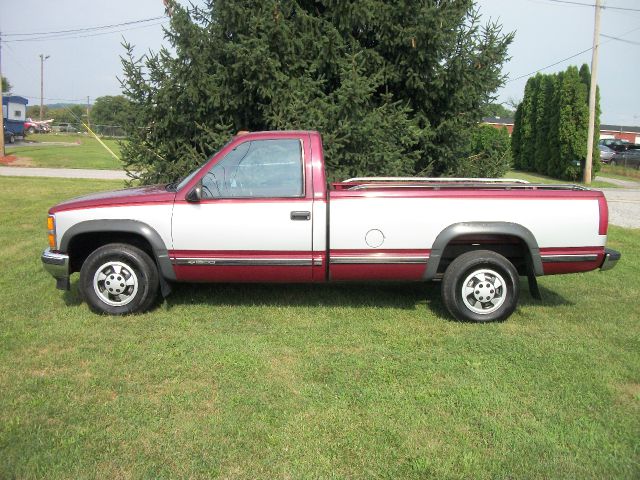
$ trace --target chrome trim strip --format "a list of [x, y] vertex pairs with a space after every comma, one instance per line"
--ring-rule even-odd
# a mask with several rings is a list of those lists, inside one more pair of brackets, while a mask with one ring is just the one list
[[176, 258], [171, 260], [174, 265], [203, 266], [312, 266], [314, 262], [310, 259], [280, 258], [219, 258]]
[[382, 257], [366, 256], [353, 256], [349, 257], [345, 256], [339, 257], [331, 257], [330, 262], [332, 264], [426, 264], [428, 260], [429, 256], [386, 256]]
[[542, 263], [560, 263], [579, 262], [583, 262], [594, 261], [598, 258], [597, 254], [564, 254], [560, 255], [541, 255]]

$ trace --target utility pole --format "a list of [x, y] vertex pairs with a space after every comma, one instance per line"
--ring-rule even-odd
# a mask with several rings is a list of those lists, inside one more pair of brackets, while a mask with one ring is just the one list
[[591, 185], [592, 168], [595, 120], [596, 97], [597, 83], [598, 56], [599, 50], [600, 22], [601, 0], [596, 0], [595, 7], [594, 30], [591, 70], [590, 88], [589, 95], [589, 114], [587, 154], [585, 165], [583, 182], [587, 185]]
[[45, 55], [41, 54], [39, 55], [41, 62], [41, 91], [39, 119], [41, 122], [43, 119], [43, 97], [44, 93], [43, 82], [43, 69], [44, 61], [50, 57], [49, 55]]
[[0, 116], [0, 127], [3, 131], [2, 135], [0, 139], [0, 157], [5, 157], [4, 130], [4, 119], [3, 96], [3, 89], [1, 83], [2, 76], [1, 59], [1, 48], [2, 44], [1, 39], [1, 32], [0, 35], [0, 110], [3, 112]]
[[86, 109], [87, 115], [87, 125], [90, 129], [91, 126], [90, 123], [90, 98], [91, 97], [87, 96], [87, 105]]

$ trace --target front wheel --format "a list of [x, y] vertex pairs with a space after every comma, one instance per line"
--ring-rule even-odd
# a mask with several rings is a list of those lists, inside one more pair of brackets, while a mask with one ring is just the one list
[[449, 312], [457, 319], [462, 321], [487, 322], [504, 320], [512, 314], [517, 305], [519, 294], [519, 281], [518, 272], [509, 260], [494, 252], [486, 250], [479, 250], [463, 254], [456, 258], [448, 267], [444, 275], [442, 285], [442, 299]]
[[144, 312], [152, 306], [157, 297], [159, 282], [158, 272], [155, 264], [148, 254], [136, 247], [125, 244], [108, 244], [97, 249], [89, 255], [83, 264], [80, 274], [80, 292], [93, 312], [114, 315], [121, 315]]

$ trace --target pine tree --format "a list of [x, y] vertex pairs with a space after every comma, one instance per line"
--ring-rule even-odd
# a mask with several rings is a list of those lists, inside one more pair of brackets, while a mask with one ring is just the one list
[[207, 0], [203, 6], [187, 10], [171, 1], [172, 17], [166, 35], [173, 49], [136, 57], [134, 47], [125, 43], [123, 89], [133, 106], [130, 141], [122, 148], [127, 168], [140, 172], [144, 183], [174, 179], [186, 173], [218, 148], [237, 130], [316, 129], [323, 133], [328, 167], [333, 178], [355, 175], [459, 172], [473, 127], [480, 119], [480, 105], [485, 105], [504, 80], [500, 72], [513, 34], [503, 34], [498, 23], [481, 24], [474, 0], [456, 0], [444, 2], [364, 0], [356, 2], [333, 0]]

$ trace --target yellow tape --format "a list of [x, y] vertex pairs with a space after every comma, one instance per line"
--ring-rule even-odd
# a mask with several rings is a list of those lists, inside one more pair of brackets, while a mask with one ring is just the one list
[[103, 141], [91, 130], [87, 124], [83, 123], [82, 124], [96, 139], [116, 160], [120, 161], [120, 159]]

